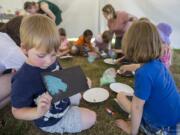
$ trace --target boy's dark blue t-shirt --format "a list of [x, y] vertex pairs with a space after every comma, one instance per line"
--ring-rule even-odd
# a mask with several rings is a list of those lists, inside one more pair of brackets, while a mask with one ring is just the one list
[[[34, 67], [30, 65], [25, 63], [13, 78], [12, 81], [12, 99], [11, 97], [12, 106], [16, 108], [32, 107], [36, 107], [36, 101], [38, 97], [38, 96], [47, 91], [43, 82], [41, 75], [42, 72], [48, 71], [52, 71], [61, 69], [61, 67], [56, 63], [52, 64], [51, 66], [46, 69], [41, 69], [37, 67]], [[69, 98], [66, 98], [51, 105], [51, 107], [49, 111], [42, 117], [38, 119], [34, 120], [36, 125], [39, 127], [44, 127], [53, 125], [59, 121], [69, 108], [70, 102]]]
[[174, 126], [175, 125], [180, 122], [180, 95], [173, 79], [166, 67], [158, 60], [152, 60], [144, 65], [136, 71], [135, 76], [135, 96], [145, 101], [143, 113], [143, 119], [150, 124], [156, 127]]

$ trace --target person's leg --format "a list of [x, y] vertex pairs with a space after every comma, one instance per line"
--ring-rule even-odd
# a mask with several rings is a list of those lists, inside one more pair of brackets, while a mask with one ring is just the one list
[[85, 57], [89, 56], [88, 55], [88, 51], [89, 51], [87, 47], [83, 46], [82, 46], [80, 50], [81, 50], [81, 55]]
[[13, 74], [11, 73], [12, 74], [7, 74], [0, 76], [0, 108], [1, 108], [6, 105], [9, 101], [11, 99], [9, 99], [11, 88], [11, 79]]
[[90, 110], [86, 108], [80, 108], [81, 114], [82, 126], [82, 130], [85, 130], [90, 128], [95, 124], [96, 120], [96, 113], [95, 112]]
[[120, 107], [126, 112], [130, 114], [131, 112], [131, 104], [132, 104], [130, 100], [128, 99], [127, 95], [126, 95], [122, 92], [121, 92], [117, 94], [116, 100]]
[[2, 108], [10, 102], [10, 95], [8, 96], [1, 101], [0, 102], [0, 110]]
[[[127, 95], [126, 95], [122, 92], [121, 92], [117, 94], [117, 96], [115, 100], [124, 111], [130, 114], [131, 112], [131, 107], [132, 103], [131, 102], [128, 98]], [[122, 130], [129, 134], [130, 132], [131, 126], [130, 121], [126, 121], [122, 119], [117, 119], [115, 123], [116, 123], [117, 127], [121, 128]]]
[[115, 122], [117, 126], [118, 127], [124, 131], [125, 132], [129, 134], [130, 134], [131, 130], [131, 121], [126, 121], [121, 119], [117, 119], [119, 120], [115, 120], [117, 121]]
[[64, 49], [64, 53], [63, 51], [64, 55], [69, 55], [70, 49], [68, 47], [65, 51]]
[[65, 56], [69, 54], [70, 50], [68, 49], [69, 50], [60, 51], [58, 52], [58, 56], [61, 56], [59, 57], [64, 56]]
[[53, 133], [77, 133], [87, 129], [94, 125], [94, 124], [96, 120], [96, 116], [95, 112], [94, 112], [90, 110], [85, 108], [81, 108], [76, 106], [72, 106], [68, 111], [62, 118], [59, 122], [54, 125], [47, 127], [40, 128], [43, 130], [43, 131]]

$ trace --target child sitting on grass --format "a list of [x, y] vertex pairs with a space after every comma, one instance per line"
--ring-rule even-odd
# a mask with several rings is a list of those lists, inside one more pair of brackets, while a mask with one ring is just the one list
[[175, 134], [180, 130], [176, 128], [179, 122], [180, 124], [180, 95], [178, 91], [172, 76], [169, 71], [165, 66], [160, 60], [162, 50], [162, 46], [160, 37], [157, 29], [155, 25], [150, 22], [146, 21], [138, 21], [133, 23], [123, 38], [122, 47], [124, 53], [126, 57], [136, 63], [143, 63], [140, 68], [137, 69], [135, 73], [134, 95], [132, 101], [128, 100], [127, 96], [123, 93], [118, 93], [117, 100], [120, 106], [124, 111], [128, 112], [131, 116], [131, 121], [125, 121], [121, 119], [116, 121], [117, 126], [129, 134], [134, 135], [138, 134], [139, 127], [148, 135], [152, 135], [160, 133], [164, 135], [171, 134]]
[[76, 106], [80, 103], [79, 102], [81, 97], [80, 94], [75, 95], [72, 97], [61, 100], [51, 104], [52, 97], [48, 93], [44, 85], [41, 77], [41, 73], [46, 71], [47, 72], [58, 70], [61, 70], [61, 66], [57, 64], [56, 58], [56, 54], [58, 50], [60, 44], [58, 31], [54, 22], [49, 18], [45, 16], [41, 15], [35, 15], [31, 16], [28, 16], [23, 19], [20, 30], [21, 46], [23, 52], [27, 55], [27, 59], [17, 74], [13, 77], [12, 82], [12, 112], [15, 118], [23, 120], [33, 120], [36, 126], [42, 130], [46, 132], [53, 133], [62, 133], [66, 132], [69, 133], [73, 133], [80, 132], [93, 126], [96, 120], [96, 113], [88, 109]]
[[113, 33], [111, 31], [107, 30], [103, 32], [102, 35], [98, 35], [95, 39], [94, 43], [95, 45], [96, 51], [99, 55], [103, 57], [107, 57], [109, 52], [111, 49], [111, 42], [113, 37]]
[[88, 56], [88, 52], [94, 51], [94, 49], [92, 45], [91, 41], [93, 34], [91, 30], [88, 29], [84, 31], [82, 36], [80, 36], [76, 42], [73, 44], [76, 46], [72, 47], [73, 49], [71, 53], [74, 54], [79, 54], [86, 57]]
[[59, 54], [57, 54], [61, 57], [62, 56], [69, 55], [70, 50], [69, 45], [69, 43], [66, 36], [66, 32], [65, 29], [61, 28], [59, 28], [59, 33], [60, 41]]

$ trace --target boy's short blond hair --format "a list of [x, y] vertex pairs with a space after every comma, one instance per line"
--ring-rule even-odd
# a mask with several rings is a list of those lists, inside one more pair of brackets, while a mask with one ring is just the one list
[[162, 49], [162, 45], [160, 37], [157, 29], [156, 26], [149, 21], [140, 20], [135, 22], [134, 22], [129, 29], [125, 34], [122, 41], [122, 48], [125, 55], [128, 59], [138, 63], [145, 63], [149, 61], [154, 59], [158, 59], [161, 55]]
[[58, 30], [54, 22], [48, 17], [43, 15], [37, 14], [35, 15], [30, 15], [23, 18], [20, 29], [20, 36], [22, 48], [28, 50], [32, 48], [40, 49], [45, 52], [48, 53], [49, 53], [54, 50], [55, 51], [57, 52], [58, 49], [60, 44]]

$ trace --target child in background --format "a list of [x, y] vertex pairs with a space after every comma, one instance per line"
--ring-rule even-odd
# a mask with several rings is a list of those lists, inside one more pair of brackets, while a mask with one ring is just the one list
[[95, 45], [96, 51], [99, 55], [103, 57], [107, 57], [108, 55], [108, 53], [111, 49], [111, 42], [113, 37], [113, 33], [111, 31], [107, 30], [103, 32], [102, 35], [98, 35], [95, 39], [94, 43]]
[[170, 65], [171, 65], [172, 57], [172, 51], [170, 45], [170, 40], [169, 38], [172, 32], [172, 29], [170, 25], [166, 23], [159, 23], [157, 26], [158, 30], [160, 34], [161, 39], [163, 44], [163, 53], [160, 59], [161, 59], [161, 60], [168, 69]]
[[60, 44], [58, 31], [54, 22], [49, 18], [43, 15], [38, 15], [28, 16], [23, 19], [20, 30], [21, 46], [23, 52], [27, 55], [27, 59], [17, 74], [13, 77], [12, 82], [12, 112], [15, 118], [23, 120], [34, 120], [36, 126], [42, 130], [46, 132], [53, 133], [65, 133], [63, 132], [72, 133], [80, 132], [83, 130], [90, 128], [95, 123], [96, 119], [96, 113], [88, 109], [76, 106], [80, 103], [79, 102], [81, 97], [80, 94], [75, 95], [69, 98], [66, 98], [60, 101], [54, 102], [56, 103], [51, 103], [52, 97], [48, 93], [45, 87], [41, 76], [42, 72], [48, 72], [62, 69], [57, 63], [56, 58], [56, 54], [58, 50]]
[[129, 134], [135, 135], [138, 134], [139, 127], [148, 135], [156, 134], [160, 133], [164, 135], [171, 134], [175, 134], [179, 131], [178, 127], [178, 123], [180, 123], [180, 95], [174, 82], [173, 78], [163, 63], [159, 59], [161, 55], [162, 50], [162, 46], [160, 37], [157, 29], [155, 25], [150, 22], [146, 21], [138, 21], [133, 23], [123, 38], [122, 47], [124, 53], [126, 57], [136, 63], [143, 63], [140, 68], [137, 69], [135, 73], [134, 95], [131, 103], [127, 97], [124, 93], [118, 93], [117, 100], [121, 108], [125, 111], [131, 114], [131, 121], [125, 121], [121, 119], [116, 121], [117, 126]]
[[66, 37], [66, 33], [65, 29], [61, 28], [59, 28], [60, 43], [59, 52], [59, 56], [69, 55], [70, 50], [69, 47], [69, 43]]
[[52, 19], [56, 24], [56, 25], [60, 25], [60, 24], [62, 21], [62, 15], [61, 17], [62, 12], [58, 5], [55, 4], [55, 3], [48, 0], [38, 0], [37, 2], [31, 1], [26, 1], [24, 4], [24, 10], [28, 12], [29, 14], [33, 15], [37, 13], [41, 14], [46, 15]]
[[80, 36], [78, 40], [74, 43], [76, 48], [74, 48], [75, 51], [74, 52], [75, 54], [79, 54], [86, 57], [88, 56], [88, 52], [94, 51], [94, 49], [92, 45], [91, 41], [93, 34], [91, 30], [88, 29], [84, 31], [82, 36]]

